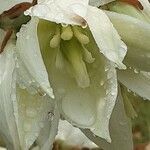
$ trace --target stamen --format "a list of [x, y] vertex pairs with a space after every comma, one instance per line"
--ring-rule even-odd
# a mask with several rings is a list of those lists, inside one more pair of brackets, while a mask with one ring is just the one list
[[10, 29], [6, 31], [6, 34], [2, 42], [0, 49], [0, 54], [3, 52], [5, 47], [13, 32], [14, 31]]
[[65, 68], [64, 67], [64, 59], [62, 55], [62, 53], [58, 47], [58, 51], [56, 57], [56, 63], [55, 61], [56, 68], [61, 69]]
[[70, 64], [71, 69], [73, 70], [73, 74], [79, 87], [84, 88], [88, 87], [90, 85], [90, 81], [86, 66], [83, 60], [82, 59], [82, 53], [80, 45], [76, 39], [74, 37], [73, 39], [66, 42], [62, 42], [62, 47], [61, 47], [66, 58]]
[[78, 39], [81, 44], [88, 44], [89, 43], [89, 39], [88, 36], [87, 36], [79, 31], [77, 27], [73, 27], [74, 36]]
[[69, 25], [66, 27], [62, 27], [62, 31], [61, 38], [64, 40], [71, 40], [72, 36], [73, 38], [73, 33], [71, 27]]
[[50, 46], [51, 48], [55, 48], [59, 47], [61, 38], [60, 33], [60, 29], [58, 25], [56, 28], [55, 34], [51, 40], [50, 42]]
[[83, 59], [88, 63], [93, 63], [95, 59], [94, 57], [93, 59], [91, 52], [88, 51], [84, 45], [82, 45], [83, 50], [82, 48], [83, 55]]

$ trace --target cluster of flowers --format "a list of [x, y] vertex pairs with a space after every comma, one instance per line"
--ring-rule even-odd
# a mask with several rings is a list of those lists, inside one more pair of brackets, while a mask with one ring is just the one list
[[150, 100], [150, 34], [150, 3], [146, 0], [118, 0], [114, 1], [110, 0], [39, 0], [35, 3], [30, 0], [20, 0], [20, 4], [15, 0], [1, 0], [0, 13], [0, 35], [1, 49], [0, 58], [0, 138], [2, 138], [8, 150], [27, 150], [37, 148], [41, 150], [47, 150], [51, 149], [56, 135], [60, 119], [66, 120], [74, 126], [80, 128], [85, 135], [98, 145], [107, 150], [132, 150], [132, 140], [130, 123], [128, 117], [132, 117], [137, 116], [130, 101], [131, 94], [136, 94], [144, 99]]

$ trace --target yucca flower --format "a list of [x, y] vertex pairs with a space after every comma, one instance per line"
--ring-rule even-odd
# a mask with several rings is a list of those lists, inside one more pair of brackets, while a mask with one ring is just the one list
[[[13, 34], [4, 49], [4, 52], [0, 54], [0, 63], [2, 67], [0, 73], [0, 108], [1, 112], [0, 117], [0, 136], [3, 138], [8, 149], [24, 150], [32, 149], [35, 145], [41, 150], [47, 150], [51, 148], [57, 131], [58, 122], [60, 117], [67, 120], [72, 124], [82, 129], [85, 134], [89, 134], [83, 129], [87, 129], [93, 135], [87, 135], [94, 141], [93, 137], [99, 140], [95, 143], [100, 144], [107, 149], [117, 150], [121, 147], [121, 143], [127, 144], [125, 148], [131, 148], [132, 146], [130, 131], [123, 107], [121, 95], [119, 94], [118, 99], [111, 122], [112, 144], [109, 144], [105, 141], [101, 143], [101, 139], [99, 137], [111, 142], [109, 131], [109, 121], [117, 98], [118, 92], [116, 66], [120, 69], [126, 69], [126, 67], [122, 62], [126, 54], [127, 48], [123, 42], [104, 11], [89, 5], [89, 0], [39, 0], [37, 4], [25, 12], [26, 15], [30, 15], [31, 19], [26, 25], [22, 25], [20, 32], [17, 33], [17, 41]], [[3, 2], [4, 6], [1, 10], [9, 9], [13, 1], [9, 3]], [[8, 20], [15, 26], [14, 22], [18, 20], [19, 17]], [[1, 30], [1, 40], [4, 36], [4, 31]], [[106, 1], [101, 4], [105, 4], [111, 1]], [[126, 136], [126, 139], [122, 134], [123, 132]], [[91, 0], [91, 5], [95, 2]]]
[[[16, 43], [13, 35], [5, 47], [0, 59], [1, 67], [1, 83], [0, 87], [1, 105], [1, 126], [0, 130], [8, 148], [9, 149], [29, 149], [34, 143], [39, 145], [40, 149], [48, 149], [52, 146], [53, 138], [55, 137], [59, 115], [57, 105], [62, 116], [74, 125], [83, 128], [89, 128], [95, 134], [106, 139], [110, 142], [109, 127], [109, 120], [116, 100], [117, 92], [117, 83], [115, 67], [125, 68], [122, 61], [126, 53], [126, 47], [113, 27], [105, 13], [94, 7], [88, 5], [88, 1], [38, 1], [38, 4], [25, 12], [45, 19], [52, 21], [51, 22], [40, 20], [34, 16], [27, 25], [23, 25], [18, 34]], [[8, 22], [13, 24], [15, 29], [15, 23], [20, 16], [10, 18], [9, 10], [3, 13], [8, 15]], [[1, 16], [2, 22], [1, 26], [6, 30], [5, 26], [5, 22]], [[88, 25], [92, 33], [87, 29], [83, 29]], [[54, 91], [51, 89], [50, 82], [52, 84]], [[67, 26], [56, 23], [68, 24]], [[44, 14], [44, 10], [49, 11]], [[44, 61], [48, 69], [45, 68]], [[49, 80], [48, 77], [47, 70], [49, 74]], [[93, 20], [90, 19], [95, 16]], [[43, 63], [42, 54], [44, 59]], [[3, 37], [3, 31], [1, 31]], [[94, 36], [95, 42], [92, 36]]]
[[[23, 45], [27, 45], [28, 43], [23, 42], [29, 32], [33, 35], [37, 33], [32, 30], [38, 27], [38, 33], [39, 41], [43, 57], [49, 74], [49, 78], [55, 94], [55, 98], [58, 104], [59, 110], [62, 116], [74, 125], [75, 125], [81, 128], [88, 128], [96, 135], [104, 138], [110, 142], [109, 129], [109, 121], [115, 102], [117, 94], [117, 83], [115, 67], [117, 67], [125, 69], [125, 66], [121, 62], [126, 52], [126, 46], [121, 40], [105, 13], [95, 7], [89, 6], [87, 0], [77, 1], [72, 0], [68, 1], [39, 1], [38, 4], [32, 7], [24, 13], [33, 17], [31, 21], [26, 27], [22, 28], [18, 36], [18, 44], [19, 49], [24, 49]], [[37, 19], [32, 16], [38, 17], [49, 21], [40, 21], [38, 25]], [[83, 30], [87, 25], [89, 28]], [[27, 42], [32, 41], [28, 39]]]
[[142, 97], [146, 99], [150, 99], [149, 87], [150, 81], [150, 56], [150, 45], [149, 41], [150, 37], [150, 5], [149, 1], [145, 0], [141, 0], [137, 1], [134, 2], [137, 2], [133, 5], [125, 1], [121, 2], [116, 1], [107, 6], [111, 12], [108, 12], [108, 16], [109, 16], [112, 22], [122, 38], [122, 40], [126, 43], [128, 47], [128, 51], [124, 61], [128, 69], [124, 71], [119, 71], [119, 80], [128, 88]]

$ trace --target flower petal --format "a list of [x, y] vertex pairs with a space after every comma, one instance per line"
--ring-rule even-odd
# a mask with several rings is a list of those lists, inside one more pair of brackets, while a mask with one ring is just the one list
[[139, 0], [139, 1], [142, 5], [144, 9], [143, 10], [144, 13], [150, 17], [150, 2], [147, 0]]
[[39, 0], [37, 5], [36, 5], [32, 7], [24, 13], [27, 15], [36, 16], [40, 18], [48, 20], [54, 22], [58, 23], [73, 24], [82, 24], [82, 20], [84, 19], [80, 18], [86, 15], [86, 14], [88, 2], [90, 0], [68, 0], [54, 0], [56, 1], [50, 0]]
[[4, 11], [8, 10], [9, 9], [19, 3], [24, 2], [32, 2], [32, 0], [11, 0], [3, 1], [5, 0], [0, 0], [1, 5], [0, 8], [0, 14]]
[[52, 149], [56, 134], [57, 134], [58, 128], [59, 118], [60, 117], [59, 114], [58, 108], [56, 103], [55, 105], [54, 110], [53, 114], [54, 112], [54, 115], [51, 121], [52, 122], [48, 121], [46, 122], [44, 128], [42, 129], [38, 138], [36, 141], [37, 145], [38, 144], [40, 148], [40, 150], [48, 150]]
[[97, 8], [89, 6], [88, 8], [87, 15], [85, 19], [87, 22], [95, 40], [99, 48], [101, 53], [102, 53], [110, 60], [115, 63], [120, 68], [126, 69], [124, 68], [126, 68], [124, 64], [122, 62], [125, 56], [127, 51], [127, 47], [126, 46], [121, 39], [116, 30], [113, 26], [112, 24], [105, 13], [101, 10]]
[[124, 14], [130, 16], [131, 16], [140, 20], [144, 22], [146, 22], [150, 23], [150, 17], [145, 13], [144, 12], [142, 9], [136, 9], [138, 8], [134, 6], [123, 2], [118, 1], [113, 3], [112, 3], [108, 5], [109, 11], [113, 11], [118, 13], [120, 14]]
[[149, 43], [150, 35], [150, 26], [148, 23], [144, 22], [141, 21], [135, 18], [125, 15], [111, 12], [107, 12], [107, 14], [111, 20], [115, 27], [125, 43], [126, 43], [129, 48], [124, 62], [129, 66], [131, 66], [144, 71], [150, 71], [150, 41]]
[[93, 149], [91, 148], [95, 148], [98, 146], [96, 145], [92, 142], [82, 133], [80, 129], [77, 128], [72, 126], [70, 123], [65, 120], [60, 120], [59, 122], [58, 133], [56, 137], [56, 140], [63, 140], [67, 145], [76, 146], [83, 147], [87, 147]]
[[112, 140], [112, 142], [110, 143], [108, 143], [103, 139], [96, 136], [93, 136], [93, 132], [92, 134], [89, 130], [82, 130], [86, 136], [99, 146], [101, 148], [108, 150], [120, 150], [121, 147], [121, 150], [131, 150], [133, 149], [132, 134], [131, 123], [129, 119], [127, 117], [125, 113], [124, 106], [123, 107], [123, 102], [122, 98], [121, 93], [119, 93], [116, 104], [113, 111], [112, 116], [110, 120], [110, 132]]
[[[53, 91], [51, 87], [48, 79], [48, 75], [42, 58], [38, 41], [37, 33], [38, 19], [36, 18], [32, 18], [32, 19], [28, 24], [23, 26], [18, 34], [17, 43], [17, 50], [19, 61], [21, 61], [18, 65], [18, 72], [19, 72], [23, 82], [29, 82], [27, 83], [32, 85], [30, 86], [44, 91], [40, 91], [49, 95], [50, 97], [54, 98]], [[32, 80], [31, 83], [29, 83], [30, 81], [31, 80]], [[24, 68], [24, 69], [22, 68], [23, 66]], [[26, 80], [29, 79], [31, 79], [30, 80]], [[25, 70], [26, 68], [26, 72]]]
[[9, 42], [5, 48], [5, 51], [1, 54], [0, 55], [0, 67], [1, 65], [0, 72], [0, 114], [0, 134], [5, 142], [7, 148], [10, 149], [20, 150], [20, 146], [17, 129], [14, 113], [13, 104], [16, 103], [16, 78], [15, 65], [16, 65], [14, 57], [14, 48], [15, 48], [14, 44], [10, 43]]
[[[67, 119], [73, 124], [79, 127], [92, 129], [95, 134], [104, 138], [110, 141], [108, 126], [111, 113], [115, 103], [117, 92], [117, 84], [115, 68], [104, 56], [99, 53], [98, 48], [95, 42], [91, 39], [91, 44], [89, 49], [93, 49], [90, 51], [95, 59], [94, 63], [90, 64], [86, 64], [87, 69], [90, 80], [90, 86], [86, 88], [82, 88], [78, 86], [75, 79], [67, 71], [67, 65], [63, 71], [55, 67], [55, 56], [57, 51], [51, 48], [47, 44], [47, 49], [44, 49], [42, 52], [44, 59], [48, 72], [51, 77], [51, 83], [52, 83], [61, 112], [64, 116], [66, 120]], [[73, 45], [76, 49], [79, 46]]]
[[128, 69], [124, 71], [118, 71], [118, 75], [119, 81], [123, 84], [129, 89], [136, 93], [140, 96], [142, 97], [150, 100], [150, 94], [149, 90], [150, 88], [150, 73], [148, 72], [142, 72], [144, 71], [137, 72], [136, 70], [130, 69]]
[[[40, 132], [47, 129], [47, 134], [45, 134], [46, 138], [45, 137], [45, 141], [41, 144], [40, 143], [41, 148], [48, 140], [50, 138], [46, 136], [48, 134], [49, 136], [49, 130], [56, 130], [57, 128], [57, 124], [54, 125], [56, 126], [51, 126], [51, 124], [56, 117], [59, 117], [55, 114], [54, 116], [54, 100], [53, 102], [51, 98], [50, 100], [48, 96], [46, 96], [32, 95], [31, 95], [26, 91], [21, 89], [17, 89], [18, 98], [17, 101], [18, 106], [15, 110], [15, 115], [17, 122], [18, 131], [22, 149], [29, 149], [35, 141], [36, 141], [40, 134]], [[59, 121], [58, 118], [57, 121], [58, 122]], [[50, 142], [49, 145], [50, 147]]]

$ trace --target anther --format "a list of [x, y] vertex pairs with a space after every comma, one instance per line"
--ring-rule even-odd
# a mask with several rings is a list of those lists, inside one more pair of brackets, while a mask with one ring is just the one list
[[77, 27], [73, 27], [74, 36], [76, 37], [81, 44], [88, 44], [89, 43], [89, 39], [88, 36], [87, 36], [79, 31]]
[[83, 45], [82, 46], [83, 59], [88, 63], [93, 63], [95, 59], [94, 57], [93, 59], [91, 52], [89, 52], [87, 48]]
[[61, 38], [60, 33], [60, 29], [58, 25], [56, 28], [55, 34], [51, 40], [50, 41], [50, 46], [51, 48], [55, 48], [59, 47]]
[[73, 32], [70, 26], [69, 25], [66, 27], [62, 27], [61, 39], [62, 38], [64, 40], [71, 40], [71, 39], [73, 36]]

